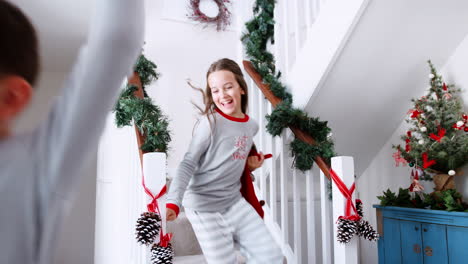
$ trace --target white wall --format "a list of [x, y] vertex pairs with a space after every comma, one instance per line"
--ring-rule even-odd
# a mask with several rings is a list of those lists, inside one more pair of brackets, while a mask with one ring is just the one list
[[[388, 140], [373, 160], [370, 165], [359, 178], [357, 186], [359, 197], [364, 201], [364, 214], [374, 227], [376, 227], [376, 221], [375, 210], [371, 205], [379, 203], [377, 196], [382, 194], [383, 191], [389, 188], [393, 191], [397, 191], [401, 187], [405, 188], [409, 187], [410, 181], [410, 170], [409, 166], [396, 168], [391, 154], [395, 151], [391, 147], [392, 144], [397, 144], [401, 141], [400, 135], [406, 133], [408, 126], [403, 120], [399, 127]], [[443, 76], [445, 81], [456, 85], [463, 90], [461, 97], [464, 103], [465, 113], [468, 108], [468, 76], [465, 71], [468, 67], [468, 35], [458, 47], [446, 64], [442, 67], [434, 61], [435, 65]], [[361, 240], [361, 263], [370, 264], [377, 263], [377, 243]], [[464, 196], [466, 200], [468, 197], [468, 177], [467, 172], [468, 166], [464, 166], [465, 175], [456, 179], [458, 189]], [[431, 192], [433, 185], [431, 182], [423, 182], [427, 192]], [[408, 109], [401, 109], [402, 121], [405, 117], [405, 113]], [[420, 87], [422, 96], [425, 87]], [[425, 75], [420, 78], [428, 78]]]
[[198, 87], [202, 88], [206, 87], [205, 75], [211, 63], [220, 58], [226, 57], [236, 60], [238, 53], [238, 46], [240, 42], [237, 32], [232, 31], [217, 32], [211, 28], [205, 28], [201, 25], [186, 21], [185, 12], [175, 11], [171, 9], [180, 8], [180, 4], [167, 1], [147, 1], [147, 15], [145, 55], [157, 64], [162, 77], [147, 89], [149, 94], [154, 100], [170, 118], [170, 128], [172, 132], [172, 140], [168, 160], [169, 174], [176, 169], [184, 154], [190, 141], [197, 114], [197, 110], [189, 102], [194, 99], [201, 106], [201, 95], [190, 88], [185, 81], [189, 78]]

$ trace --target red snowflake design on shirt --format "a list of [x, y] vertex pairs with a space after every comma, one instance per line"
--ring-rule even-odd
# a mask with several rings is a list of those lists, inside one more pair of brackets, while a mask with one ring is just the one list
[[235, 137], [235, 145], [234, 145], [237, 150], [233, 154], [233, 159], [236, 160], [245, 160], [247, 156], [247, 152], [246, 148], [247, 144], [247, 140], [250, 138], [247, 136], [239, 136]]

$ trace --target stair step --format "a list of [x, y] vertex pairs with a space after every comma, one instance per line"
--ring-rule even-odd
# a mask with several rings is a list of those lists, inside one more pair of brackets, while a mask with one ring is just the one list
[[190, 255], [188, 256], [179, 256], [175, 257], [173, 263], [176, 264], [207, 264], [203, 255]]

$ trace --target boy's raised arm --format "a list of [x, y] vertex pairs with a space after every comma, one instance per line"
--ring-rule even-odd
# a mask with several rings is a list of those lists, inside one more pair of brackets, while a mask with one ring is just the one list
[[42, 200], [46, 201], [57, 196], [67, 199], [76, 184], [83, 166], [92, 158], [105, 123], [106, 116], [113, 107], [125, 76], [129, 75], [143, 44], [144, 26], [144, 0], [96, 0], [96, 7], [89, 34], [85, 46], [81, 49], [76, 63], [65, 85], [62, 96], [58, 98], [53, 110], [44, 124], [37, 130], [38, 155], [42, 155], [43, 164], [39, 165], [47, 179], [39, 179]]

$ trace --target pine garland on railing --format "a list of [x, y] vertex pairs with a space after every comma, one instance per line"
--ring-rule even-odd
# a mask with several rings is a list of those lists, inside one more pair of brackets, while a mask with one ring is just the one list
[[274, 14], [275, 0], [257, 0], [254, 5], [254, 18], [246, 23], [247, 32], [242, 37], [246, 53], [256, 71], [260, 74], [265, 84], [268, 84], [270, 89], [276, 97], [280, 98], [282, 102], [278, 104], [271, 114], [266, 116], [268, 123], [266, 128], [269, 133], [274, 136], [280, 135], [283, 129], [291, 126], [296, 127], [314, 138], [316, 142], [315, 146], [308, 144], [296, 138], [290, 146], [296, 168], [303, 171], [308, 170], [312, 167], [315, 157], [320, 156], [329, 163], [331, 157], [336, 156], [334, 149], [334, 145], [331, 139], [331, 130], [327, 125], [327, 121], [320, 121], [319, 118], [311, 118], [303, 111], [292, 106], [293, 99], [291, 93], [288, 92], [285, 86], [280, 80], [281, 72], [276, 71], [274, 55], [267, 50], [268, 41], [274, 44]]
[[169, 123], [168, 119], [157, 105], [154, 105], [152, 100], [147, 94], [145, 89], [147, 85], [159, 78], [159, 74], [156, 71], [157, 66], [143, 55], [138, 58], [133, 70], [140, 76], [144, 98], [139, 98], [135, 96], [135, 92], [139, 89], [136, 85], [128, 84], [122, 92], [114, 109], [115, 115], [115, 121], [118, 127], [130, 126], [133, 121], [140, 133], [145, 136], [145, 140], [141, 147], [142, 152], [163, 152], [167, 154], [168, 149], [168, 145], [171, 140], [171, 136], [168, 127]]

